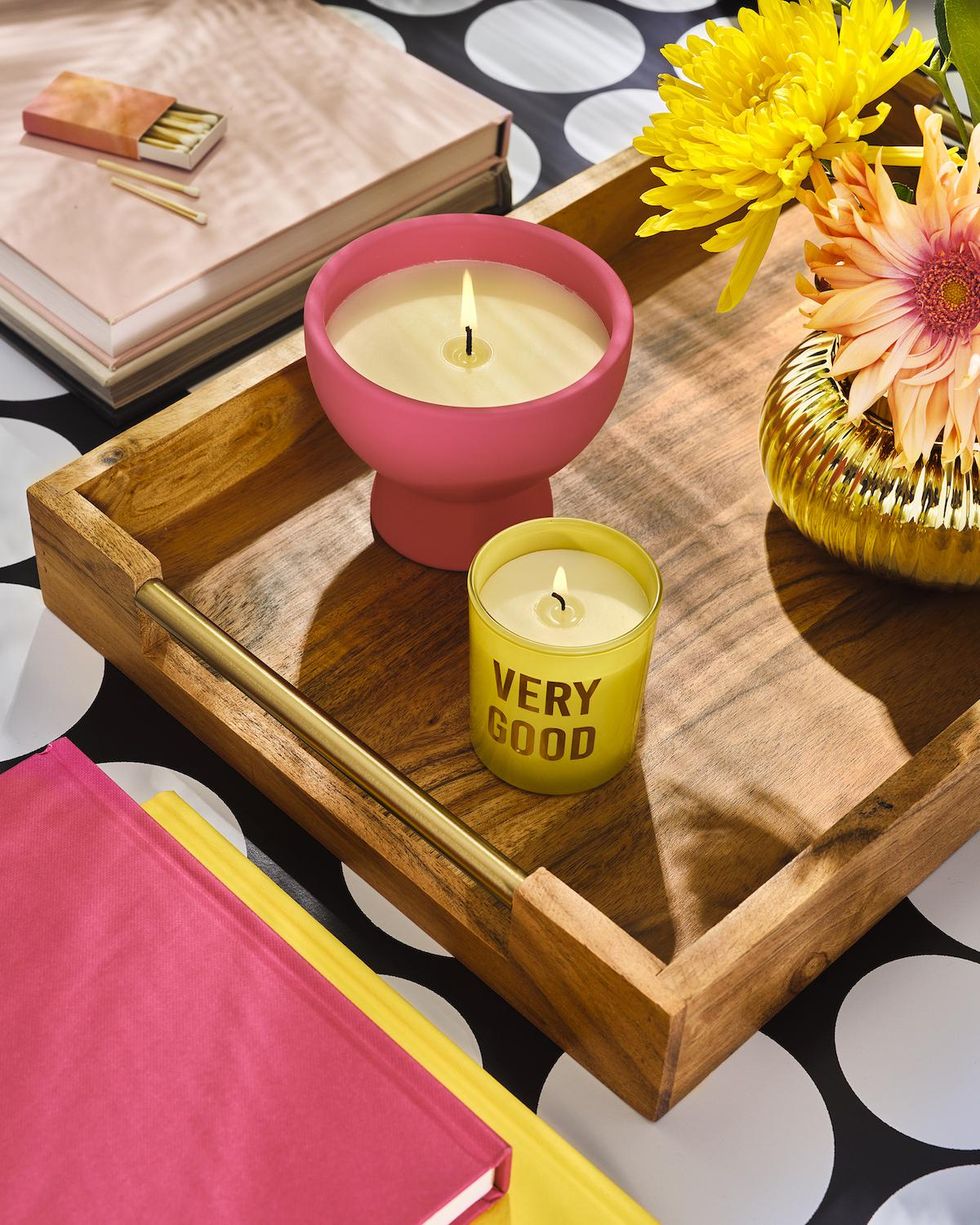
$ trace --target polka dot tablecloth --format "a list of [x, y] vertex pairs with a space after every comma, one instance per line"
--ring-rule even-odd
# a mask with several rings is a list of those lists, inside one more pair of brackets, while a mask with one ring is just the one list
[[737, 0], [621, 0], [375, 0], [356, 0], [356, 6], [332, 6], [389, 41], [510, 108], [515, 115], [510, 156], [514, 203], [549, 188], [625, 147], [660, 104], [656, 87], [660, 74], [671, 69], [658, 50], [664, 43], [680, 41], [689, 33], [702, 32], [705, 19], [730, 21], [738, 6]]
[[[112, 435], [109, 426], [6, 343], [0, 340], [0, 770], [66, 733], [136, 800], [173, 788], [436, 1025], [668, 1225], [980, 1225], [980, 837], [970, 843], [656, 1125], [640, 1118], [511, 1009], [418, 927], [342, 865], [43, 608], [23, 496], [25, 486]], [[686, 0], [368, 0], [340, 8], [349, 18], [513, 108], [516, 120], [511, 155], [516, 199], [543, 189], [617, 150], [659, 104], [655, 81], [666, 66], [656, 49], [712, 17], [731, 15], [734, 7]]]

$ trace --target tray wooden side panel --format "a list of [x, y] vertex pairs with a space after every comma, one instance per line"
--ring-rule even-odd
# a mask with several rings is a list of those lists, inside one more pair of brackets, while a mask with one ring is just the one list
[[105, 517], [78, 492], [58, 487], [56, 482], [42, 481], [30, 489], [28, 497], [38, 568], [45, 604], [105, 656], [109, 657], [117, 637], [132, 645], [141, 654], [164, 636], [162, 631], [143, 615], [134, 602], [135, 592], [144, 581], [162, 576], [158, 560], [115, 523]]
[[786, 867], [673, 961], [663, 972], [661, 986], [687, 1001], [684, 1035], [670, 1092], [670, 1106], [683, 1097], [733, 1050], [809, 984], [953, 852], [980, 829], [980, 705], [976, 704]]
[[686, 1002], [668, 988], [663, 964], [585, 900], [543, 868], [527, 879], [514, 898], [509, 945], [514, 962], [525, 970], [529, 982], [536, 984], [538, 1023], [570, 1053], [643, 1114], [656, 1119], [671, 1106], [677, 1059], [685, 1026]]

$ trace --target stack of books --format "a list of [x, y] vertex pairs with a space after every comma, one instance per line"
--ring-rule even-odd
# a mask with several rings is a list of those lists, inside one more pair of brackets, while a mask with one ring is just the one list
[[70, 743], [62, 740], [0, 776], [0, 852], [10, 872], [4, 892], [5, 931], [0, 966], [18, 985], [0, 996], [0, 1079], [2, 1083], [0, 1218], [5, 1222], [322, 1222], [326, 1225], [462, 1225], [480, 1215], [509, 1188], [511, 1147]]
[[[507, 111], [311, 0], [225, 0], [200, 7], [164, 0], [152, 9], [129, 0], [105, 0], [96, 20], [82, 8], [62, 7], [55, 17], [42, 6], [15, 5], [5, 18], [6, 67], [0, 88], [0, 322], [66, 374], [75, 387], [115, 410], [142, 399], [299, 311], [308, 283], [330, 253], [357, 235], [391, 220], [424, 212], [505, 210], [510, 196], [505, 161], [510, 118]], [[65, 69], [200, 103], [227, 117], [227, 136], [190, 171], [133, 162], [197, 187], [209, 223], [199, 226], [110, 185], [110, 174], [96, 166], [99, 151], [23, 132], [22, 111]]]

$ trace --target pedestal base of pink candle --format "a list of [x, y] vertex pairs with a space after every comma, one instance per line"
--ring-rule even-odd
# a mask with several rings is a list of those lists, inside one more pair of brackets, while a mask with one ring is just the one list
[[[350, 447], [378, 472], [372, 498], [372, 514], [377, 533], [404, 556], [433, 567], [464, 570], [485, 541], [511, 524], [552, 514], [549, 478], [580, 453], [596, 434], [616, 403], [627, 373], [633, 329], [632, 308], [628, 293], [612, 268], [590, 249], [560, 232], [515, 219], [484, 215], [437, 215], [398, 222], [360, 237], [329, 259], [313, 281], [305, 303], [306, 355], [311, 378], [323, 410]], [[360, 286], [399, 269], [442, 260], [455, 261], [482, 260], [524, 268], [556, 282], [589, 304], [610, 336], [602, 358], [584, 376], [550, 394], [522, 402], [475, 408], [422, 402], [381, 387], [347, 364], [330, 342], [326, 326], [334, 311]], [[436, 361], [443, 337], [434, 337]]]
[[526, 520], [548, 517], [553, 514], [553, 499], [549, 481], [544, 479], [516, 492], [479, 501], [451, 501], [435, 498], [379, 475], [375, 477], [371, 498], [371, 518], [376, 532], [388, 545], [407, 558], [435, 568], [464, 571], [482, 545], [504, 528]]

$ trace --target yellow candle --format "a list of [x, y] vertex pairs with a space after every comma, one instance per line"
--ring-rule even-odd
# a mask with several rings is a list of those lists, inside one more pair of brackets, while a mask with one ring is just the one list
[[471, 741], [479, 757], [500, 779], [531, 792], [563, 794], [588, 790], [608, 780], [627, 764], [634, 747], [662, 589], [658, 570], [642, 547], [609, 527], [573, 519], [540, 519], [516, 525], [498, 534], [479, 551], [469, 571]]
[[480, 590], [480, 599], [487, 612], [504, 627], [531, 641], [563, 647], [594, 646], [614, 640], [634, 628], [650, 610], [650, 600], [645, 590], [629, 571], [607, 557], [579, 549], [541, 549], [512, 559], [490, 575]]
[[[549, 278], [523, 268], [486, 261], [439, 261], [398, 270], [358, 288], [333, 312], [326, 325], [332, 346], [349, 365], [378, 385], [408, 397], [430, 403], [468, 407], [484, 407], [517, 403], [548, 395], [579, 380], [600, 361], [609, 343], [609, 335], [595, 311], [574, 293]], [[464, 282], [464, 273], [470, 275], [472, 294], [467, 298]], [[471, 331], [468, 353], [466, 327]]]

